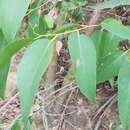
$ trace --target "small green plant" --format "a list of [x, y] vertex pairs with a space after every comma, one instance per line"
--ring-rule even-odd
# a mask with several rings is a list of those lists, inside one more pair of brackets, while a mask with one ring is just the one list
[[[96, 103], [96, 84], [112, 79], [116, 76], [118, 76], [118, 100], [119, 116], [125, 130], [129, 130], [130, 126], [130, 61], [130, 50], [125, 51], [125, 52], [119, 49], [119, 42], [126, 39], [130, 41], [130, 28], [121, 24], [120, 22], [112, 18], [104, 20], [100, 25], [101, 29], [96, 31], [90, 36], [81, 35], [78, 31], [91, 27], [87, 25], [71, 24], [64, 24], [61, 28], [52, 30], [54, 22], [51, 17], [45, 14], [44, 16], [40, 15], [36, 13], [28, 13], [29, 20], [28, 33], [29, 37], [17, 40], [15, 36], [19, 28], [29, 6], [30, 0], [1, 0], [0, 3], [0, 96], [4, 98], [4, 92], [11, 59], [13, 55], [17, 52], [23, 47], [29, 45], [19, 65], [18, 69], [17, 78], [18, 88], [20, 96], [22, 116], [23, 121], [25, 130], [30, 129], [28, 121], [29, 116], [36, 94], [38, 90], [39, 83], [43, 75], [46, 71], [52, 59], [55, 42], [56, 38], [67, 33], [68, 37], [68, 47], [72, 62], [72, 69], [75, 76], [77, 82], [81, 91], [91, 102]], [[83, 0], [75, 2], [74, 0], [67, 1], [58, 3], [57, 2], [55, 7], [62, 8], [67, 15], [69, 15], [67, 11], [62, 6], [66, 7], [68, 3], [71, 4], [70, 10], [77, 11], [77, 6], [79, 6], [79, 10], [86, 4]], [[116, 4], [114, 0], [113, 1], [115, 4], [110, 3], [110, 1], [108, 6], [105, 6], [107, 2], [96, 6], [98, 8], [109, 8], [115, 6], [123, 4], [121, 3]], [[30, 4], [30, 9], [34, 10], [44, 2], [43, 0], [39, 0], [31, 6]], [[14, 126], [14, 129], [18, 129], [17, 128], [18, 123]], [[127, 1], [124, 1], [125, 6]]]

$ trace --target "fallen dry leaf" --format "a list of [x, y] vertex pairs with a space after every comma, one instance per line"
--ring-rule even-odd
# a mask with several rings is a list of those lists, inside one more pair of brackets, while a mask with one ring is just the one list
[[63, 45], [64, 44], [60, 41], [57, 41], [56, 44], [56, 51], [58, 56], [60, 56], [60, 51]]

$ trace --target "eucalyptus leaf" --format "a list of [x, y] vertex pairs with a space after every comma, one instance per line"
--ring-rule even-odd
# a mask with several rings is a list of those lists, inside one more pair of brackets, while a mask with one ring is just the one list
[[47, 24], [48, 28], [51, 28], [49, 29], [53, 28], [54, 22], [53, 18], [51, 16], [47, 15], [45, 15], [44, 18]]
[[121, 122], [122, 123], [125, 130], [129, 130], [130, 128], [130, 115], [129, 117], [130, 113], [130, 58], [127, 58], [121, 68], [119, 72], [118, 79], [118, 101], [119, 115]]
[[92, 41], [89, 37], [82, 35], [77, 34], [79, 33], [72, 33], [69, 37], [68, 45], [70, 54], [72, 61], [72, 68], [76, 78], [78, 84], [81, 91], [90, 101], [95, 102], [96, 98], [96, 51], [94, 45]]
[[91, 37], [95, 45], [96, 49], [97, 59], [97, 63], [101, 63], [102, 61], [103, 60], [110, 55], [116, 51], [120, 51], [119, 48], [119, 42], [122, 41], [122, 38], [119, 37], [112, 34], [113, 33], [106, 32], [99, 30], [98, 30], [92, 34]]
[[28, 16], [29, 20], [28, 31], [29, 36], [33, 36], [31, 37], [35, 36], [34, 32], [37, 33], [41, 33], [42, 31], [42, 33], [46, 31], [46, 27], [44, 26], [46, 26], [41, 15], [39, 13], [40, 7], [41, 9], [41, 4], [47, 0], [37, 0], [31, 5], [30, 6], [30, 12]]
[[[0, 54], [2, 49], [13, 40], [15, 36], [17, 31], [21, 24], [21, 22], [26, 12], [29, 5], [30, 0], [0, 0]], [[0, 67], [0, 96], [4, 97], [4, 92], [6, 84], [7, 76], [8, 76], [8, 72], [10, 65], [10, 60], [9, 58], [6, 62], [6, 65], [4, 67]], [[0, 56], [0, 59], [4, 58]]]
[[[6, 45], [3, 45], [2, 49], [1, 47], [0, 56], [0, 97], [4, 98], [4, 93], [5, 91], [7, 78], [10, 65], [10, 61], [12, 56], [17, 53], [20, 49], [26, 45], [30, 44], [33, 40], [31, 39], [20, 39], [22, 40], [18, 40]], [[1, 44], [2, 46], [2, 43]]]
[[97, 58], [97, 83], [103, 82], [107, 80], [112, 79], [113, 77], [118, 75], [119, 70], [124, 58], [125, 54], [125, 53], [122, 52], [119, 48], [119, 42], [122, 41], [122, 38], [119, 37], [112, 34], [112, 33], [101, 31], [97, 31], [91, 35], [91, 37], [94, 43], [96, 48]]
[[21, 107], [22, 111], [22, 115], [25, 126], [28, 125], [26, 124], [28, 119], [31, 108], [33, 104], [34, 99], [38, 90], [39, 83], [43, 74], [44, 74], [51, 60], [53, 52], [53, 46], [52, 42], [46, 39], [41, 39], [36, 41], [32, 44], [30, 46], [25, 53], [19, 65], [18, 70], [17, 76], [18, 88], [20, 95]]
[[[0, 67], [0, 97], [4, 98], [5, 88], [6, 88], [6, 84], [8, 73], [10, 61], [7, 61], [7, 65], [6, 63], [3, 67]], [[0, 52], [4, 47], [5, 49], [5, 47], [7, 43], [7, 42], [4, 37], [2, 30], [0, 30]], [[1, 56], [0, 59], [2, 58]]]
[[28, 8], [30, 1], [31, 0], [0, 0], [0, 27], [2, 30], [4, 34], [6, 40], [9, 42], [13, 40], [21, 24], [21, 22]]
[[9, 44], [0, 51], [0, 68], [2, 68], [5, 64], [9, 62], [12, 56], [18, 52], [21, 48], [31, 43], [32, 43], [33, 39], [30, 39], [29, 38], [25, 39], [17, 40]]
[[105, 61], [102, 61], [102, 64], [101, 62], [97, 69], [97, 83], [100, 83], [113, 78], [114, 77], [118, 75], [119, 71], [119, 70], [121, 66], [124, 61], [124, 59], [126, 55], [127, 54], [119, 51], [115, 52], [110, 55], [103, 60]]
[[10, 63], [10, 61], [6, 61], [8, 62], [1, 68], [0, 69], [0, 97], [4, 98], [6, 86], [6, 83], [8, 74]]
[[104, 20], [101, 24], [102, 28], [106, 29], [107, 30], [117, 36], [122, 38], [130, 40], [130, 35], [129, 37], [130, 31], [130, 29], [126, 26], [125, 26], [122, 24], [120, 24], [122, 23], [112, 18], [111, 18]]
[[21, 130], [21, 126], [20, 123], [19, 118], [18, 118], [13, 125], [11, 129], [12, 130]]

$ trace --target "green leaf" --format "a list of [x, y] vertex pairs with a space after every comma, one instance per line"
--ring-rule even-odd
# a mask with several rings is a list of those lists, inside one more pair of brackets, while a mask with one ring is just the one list
[[1, 68], [0, 69], [0, 97], [4, 98], [5, 91], [7, 78], [10, 64], [10, 61], [6, 61], [8, 62]]
[[48, 26], [44, 18], [42, 17], [40, 17], [39, 20], [39, 24], [38, 28], [37, 28], [39, 33], [42, 34], [46, 34], [48, 30]]
[[30, 44], [33, 40], [31, 39], [26, 38], [28, 39], [23, 39], [15, 41], [9, 44], [0, 51], [0, 69], [7, 63], [8, 63], [9, 60], [10, 62], [11, 57], [23, 47], [26, 45]]
[[101, 62], [97, 69], [97, 83], [100, 83], [113, 78], [113, 77], [118, 75], [119, 71], [120, 68], [124, 60], [124, 58], [126, 54], [127, 53], [118, 52], [118, 51], [116, 52], [111, 54], [110, 56], [106, 57], [106, 60], [105, 58], [103, 62], [102, 60], [102, 64]]
[[[9, 62], [8, 60], [7, 64], [2, 67], [0, 67], [0, 97], [4, 98], [4, 94], [6, 86], [7, 77], [9, 68]], [[0, 51], [6, 46], [7, 42], [5, 39], [3, 34], [1, 30], [0, 31]], [[1, 56], [0, 59], [2, 58]]]
[[122, 123], [125, 130], [129, 130], [130, 128], [130, 115], [129, 117], [130, 113], [130, 59], [126, 59], [126, 60], [121, 68], [119, 72], [118, 79], [118, 101], [119, 115], [121, 122]]
[[15, 125], [10, 129], [13, 130], [20, 130], [21, 128], [18, 121], [17, 123], [16, 121]]
[[130, 35], [129, 37], [130, 31], [130, 29], [126, 26], [125, 26], [118, 21], [114, 19], [110, 18], [105, 20], [101, 23], [102, 28], [106, 29], [107, 30], [115, 35], [116, 35], [122, 38], [130, 40]]
[[[4, 47], [10, 42], [13, 40], [19, 27], [20, 27], [21, 22], [26, 12], [29, 5], [30, 0], [10, 0], [12, 1], [8, 0], [0, 0], [0, 50]], [[8, 58], [7, 63], [4, 67], [0, 67], [0, 96], [4, 97], [4, 92], [6, 84], [7, 76], [8, 76], [8, 72], [10, 64], [10, 58], [9, 60]], [[0, 56], [0, 59], [4, 58]], [[1, 42], [2, 42], [4, 43], [1, 44]], [[1, 30], [2, 28], [2, 32]], [[2, 37], [1, 35], [2, 33]]]
[[7, 45], [6, 44], [4, 40], [0, 39], [0, 44], [1, 46], [0, 51], [1, 49], [0, 54], [0, 97], [2, 97], [3, 99], [4, 95], [4, 90], [5, 92], [7, 78], [10, 65], [10, 63], [11, 57], [23, 47], [26, 45], [30, 44], [33, 40], [31, 39], [26, 39], [18, 40]]
[[104, 1], [106, 2], [96, 4], [96, 6], [94, 6], [94, 8], [99, 9], [113, 8], [119, 6], [126, 5], [130, 5], [130, 0], [110, 0], [108, 1]]
[[46, 31], [44, 25], [43, 20], [41, 15], [40, 17], [39, 10], [41, 8], [39, 8], [44, 1], [45, 3], [45, 0], [37, 0], [31, 5], [30, 6], [30, 12], [28, 16], [29, 20], [28, 30], [29, 36], [35, 36], [34, 32], [35, 30], [35, 33], [40, 33]]
[[17, 119], [15, 123], [13, 125], [11, 129], [12, 130], [21, 130], [21, 128], [19, 119]]
[[36, 0], [31, 6], [30, 4], [29, 16], [28, 14], [29, 18], [29, 19], [33, 25], [37, 24], [39, 20], [40, 15], [39, 14], [39, 9], [41, 8], [39, 8], [44, 1], [45, 0]]
[[33, 130], [31, 128], [31, 124], [29, 120], [28, 120], [27, 124], [24, 128], [23, 130]]
[[7, 41], [6, 41], [2, 31], [0, 28], [0, 50], [4, 48], [7, 44]]
[[44, 18], [47, 24], [48, 28], [51, 28], [49, 29], [53, 28], [54, 22], [53, 18], [51, 16], [47, 15], [45, 15]]
[[18, 68], [18, 72], [17, 76], [18, 78], [17, 80], [18, 84], [18, 88], [20, 95], [21, 107], [22, 111], [22, 115], [25, 126], [31, 109], [31, 108], [33, 104], [34, 99], [38, 89], [38, 86], [42, 76], [45, 72], [51, 60], [53, 52], [53, 45], [50, 40], [45, 39], [42, 39], [35, 41], [27, 50], [22, 59], [20, 64]]
[[69, 47], [69, 51], [71, 56], [72, 62], [72, 66], [74, 73], [76, 77], [77, 82], [81, 91], [84, 95], [88, 97], [89, 100], [95, 102], [96, 96], [96, 53], [95, 48], [93, 44], [93, 43], [89, 37], [82, 35], [77, 34], [79, 33], [72, 33], [69, 37], [68, 45]]
[[19, 27], [20, 27], [21, 22], [26, 12], [29, 5], [30, 0], [0, 0], [0, 27], [2, 30], [5, 36], [6, 40], [10, 42], [10, 40], [13, 40]]
[[97, 58], [97, 83], [103, 82], [112, 78], [115, 76], [117, 76], [121, 65], [123, 61], [123, 58], [125, 54], [121, 54], [123, 53], [118, 47], [119, 43], [122, 39], [108, 32], [99, 31], [95, 31], [97, 32], [93, 33], [91, 37], [94, 43], [96, 48]]
[[114, 52], [119, 50], [118, 47], [119, 43], [122, 39], [121, 38], [116, 36], [111, 33], [102, 31], [100, 30], [98, 30], [92, 34], [91, 37], [94, 43], [96, 48], [97, 58], [97, 62], [100, 64], [102, 61], [103, 60], [108, 56], [112, 54]]

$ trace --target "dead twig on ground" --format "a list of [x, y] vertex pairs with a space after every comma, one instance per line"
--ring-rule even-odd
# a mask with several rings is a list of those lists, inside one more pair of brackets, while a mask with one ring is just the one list
[[[64, 116], [66, 112], [66, 109], [68, 108], [64, 107], [64, 109], [62, 113], [62, 115], [60, 121], [58, 125], [58, 129], [56, 130], [61, 130], [63, 125], [64, 120]], [[70, 100], [74, 90], [72, 90], [67, 100], [65, 105], [68, 106]]]
[[[94, 121], [101, 112], [102, 112], [102, 113], [98, 119], [96, 124], [95, 125], [94, 130], [98, 130], [101, 124], [101, 120], [104, 115], [104, 114], [108, 109], [109, 108], [113, 105], [116, 101], [117, 94], [114, 94], [110, 99], [106, 101], [104, 105], [101, 106], [96, 114], [93, 118]], [[105, 110], [104, 111], [104, 109], [105, 109]]]

